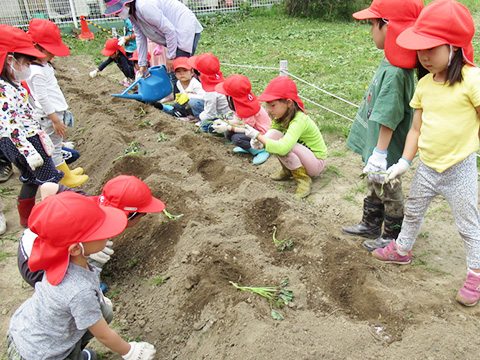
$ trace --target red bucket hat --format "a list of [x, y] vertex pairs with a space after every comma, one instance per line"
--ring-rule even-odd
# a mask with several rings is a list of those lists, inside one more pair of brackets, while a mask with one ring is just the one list
[[105, 14], [106, 16], [118, 13], [119, 12], [124, 8], [125, 4], [132, 2], [134, 0], [105, 0], [106, 10], [105, 9]]
[[45, 57], [45, 54], [36, 49], [32, 41], [28, 35], [22, 30], [18, 28], [8, 25], [0, 24], [0, 32], [3, 36], [0, 36], [0, 69], [3, 69], [6, 57], [9, 52], [13, 52], [38, 57]]
[[416, 20], [424, 7], [423, 0], [373, 0], [369, 8], [360, 11], [353, 14], [353, 17], [360, 20], [378, 18], [382, 18], [388, 20], [388, 29], [386, 34], [384, 51], [387, 59], [392, 65], [403, 68], [415, 68], [417, 58], [415, 51], [404, 49], [397, 44], [396, 40], [400, 33], [409, 27], [413, 26]]
[[115, 38], [111, 38], [106, 41], [104, 49], [100, 53], [105, 56], [110, 56], [114, 54], [117, 50], [121, 51], [124, 55], [126, 55], [126, 51], [123, 47], [118, 45], [118, 39]]
[[232, 97], [235, 107], [235, 111], [240, 118], [247, 118], [256, 115], [260, 110], [261, 105], [255, 96], [251, 91], [251, 84], [249, 80], [246, 76], [236, 74], [228, 76], [224, 82], [216, 85], [214, 90], [220, 93]]
[[145, 213], [151, 213], [160, 212], [165, 209], [165, 204], [160, 200], [152, 196], [151, 191], [147, 184], [146, 184], [135, 176], [124, 175], [120, 175], [108, 181], [103, 188], [102, 195], [97, 198], [100, 205], [114, 207], [124, 211], [126, 214], [134, 212]]
[[[132, 53], [132, 55], [129, 60], [134, 61], [138, 61], [138, 49], [136, 50]], [[147, 61], [150, 61], [151, 60], [151, 56], [150, 52], [147, 52]]]
[[449, 0], [436, 0], [426, 6], [413, 26], [404, 31], [397, 39], [397, 43], [402, 47], [413, 50], [422, 50], [431, 48], [446, 44], [462, 48], [464, 52], [464, 58], [473, 65], [473, 50], [472, 41], [475, 31], [474, 21], [467, 7], [457, 1]]
[[102, 207], [93, 199], [74, 192], [65, 192], [50, 196], [34, 206], [28, 221], [29, 228], [38, 236], [35, 240], [28, 263], [31, 271], [45, 270], [48, 282], [53, 285], [58, 285], [64, 278], [70, 259], [68, 248], [75, 244], [106, 239], [120, 234], [125, 228], [127, 224], [127, 219], [124, 213], [118, 209], [107, 207]]
[[62, 41], [60, 30], [57, 25], [50, 21], [50, 20], [38, 18], [33, 18], [29, 24], [28, 34], [34, 43], [36, 43], [51, 53], [56, 56], [67, 56], [71, 53], [69, 49]]
[[264, 102], [268, 102], [281, 99], [291, 99], [297, 103], [304, 113], [306, 113], [302, 100], [299, 98], [297, 88], [295, 82], [291, 79], [286, 76], [278, 76], [270, 81], [265, 90], [258, 98], [258, 100]]
[[175, 59], [173, 63], [173, 69], [175, 70], [178, 68], [183, 68], [187, 70], [191, 70], [192, 68], [193, 67], [188, 64], [188, 57], [179, 57]]
[[199, 55], [188, 58], [187, 64], [201, 73], [201, 80], [202, 86], [205, 91], [210, 92], [215, 91], [215, 85], [225, 81], [222, 73], [220, 70], [220, 65], [219, 61], [217, 57], [210, 53], [204, 53]]

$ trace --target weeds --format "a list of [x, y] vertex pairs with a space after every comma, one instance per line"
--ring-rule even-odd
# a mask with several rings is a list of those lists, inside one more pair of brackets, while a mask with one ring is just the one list
[[18, 242], [19, 240], [18, 236], [19, 235], [15, 236], [21, 230], [17, 230], [5, 234], [0, 237], [1, 240], [9, 240], [13, 242]]
[[122, 266], [120, 266], [120, 269], [129, 268], [133, 267], [134, 266], [138, 263], [138, 260], [137, 259], [133, 259], [133, 260], [126, 264]]
[[277, 228], [275, 225], [273, 228], [273, 240], [274, 244], [279, 245], [277, 248], [277, 249], [279, 252], [283, 252], [285, 250], [291, 250], [294, 244], [294, 239], [292, 238], [281, 240], [276, 239], [276, 236]]
[[16, 189], [9, 187], [5, 186], [1, 186], [3, 187], [0, 187], [0, 197], [10, 198], [13, 197], [13, 196], [12, 192]]
[[133, 141], [132, 141], [126, 149], [125, 148], [124, 154], [118, 157], [113, 160], [113, 163], [127, 156], [136, 155], [140, 153], [139, 149], [139, 145], [137, 142]]
[[157, 134], [157, 142], [169, 141], [170, 139], [169, 137], [162, 132], [161, 132]]
[[164, 276], [166, 277], [158, 276], [152, 280], [144, 283], [145, 284], [153, 285], [162, 284], [166, 282], [170, 277], [171, 276]]

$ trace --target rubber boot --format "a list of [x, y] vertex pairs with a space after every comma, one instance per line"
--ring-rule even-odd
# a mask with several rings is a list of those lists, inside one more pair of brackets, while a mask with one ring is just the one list
[[33, 198], [24, 199], [20, 200], [18, 196], [17, 199], [17, 206], [20, 219], [20, 223], [24, 228], [28, 227], [28, 219], [33, 207], [34, 207], [35, 203], [35, 197]]
[[372, 202], [365, 198], [364, 200], [363, 213], [363, 217], [359, 224], [352, 226], [343, 227], [342, 232], [347, 235], [363, 237], [371, 239], [376, 239], [381, 235], [382, 229], [382, 225], [384, 217], [384, 208], [383, 204], [377, 204]]
[[71, 172], [68, 166], [65, 162], [64, 162], [59, 165], [56, 168], [61, 171], [65, 174], [61, 181], [59, 183], [71, 188], [74, 188], [79, 186], [88, 180], [88, 175], [76, 175]]
[[395, 217], [384, 214], [384, 230], [381, 236], [374, 240], [368, 240], [363, 243], [364, 248], [369, 251], [372, 251], [379, 248], [383, 248], [389, 244], [394, 240], [396, 240], [400, 232], [403, 220], [403, 216], [401, 217]]
[[286, 168], [286, 166], [280, 161], [279, 161], [282, 167], [282, 168], [279, 172], [275, 173], [270, 176], [271, 179], [277, 181], [284, 181], [290, 179], [292, 176], [292, 174], [290, 170]]
[[248, 151], [240, 147], [235, 147], [233, 150], [234, 153], [245, 153], [245, 154], [249, 153]]
[[254, 165], [258, 165], [263, 163], [269, 158], [270, 154], [271, 153], [266, 152], [265, 149], [257, 150], [250, 148], [249, 151], [254, 157], [253, 159], [253, 163]]
[[78, 167], [72, 170], [71, 171], [72, 174], [75, 175], [83, 175], [84, 173], [84, 169], [80, 167]]
[[296, 196], [298, 199], [303, 198], [308, 196], [311, 192], [312, 179], [308, 176], [306, 170], [304, 166], [301, 166], [301, 167], [294, 170], [290, 170], [293, 177], [296, 181], [297, 183]]

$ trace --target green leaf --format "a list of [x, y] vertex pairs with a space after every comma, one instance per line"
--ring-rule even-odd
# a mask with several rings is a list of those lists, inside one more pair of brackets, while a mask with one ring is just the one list
[[271, 311], [271, 317], [275, 320], [284, 320], [284, 316], [277, 311], [273, 309]]

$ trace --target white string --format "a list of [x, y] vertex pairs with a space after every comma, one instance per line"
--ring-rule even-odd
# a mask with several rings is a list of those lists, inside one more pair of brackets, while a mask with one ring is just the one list
[[261, 67], [259, 66], [243, 65], [234, 64], [224, 63], [222, 61], [221, 65], [231, 66], [247, 68], [254, 68], [259, 69], [274, 70], [279, 71], [279, 68], [277, 67]]
[[349, 118], [348, 117], [341, 114], [322, 105], [317, 103], [316, 102], [305, 97], [301, 95], [299, 95], [299, 97], [320, 107], [323, 109], [333, 113], [343, 118], [353, 122], [353, 119]]

